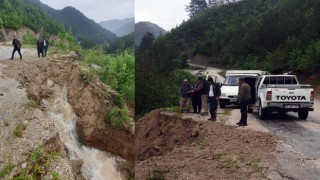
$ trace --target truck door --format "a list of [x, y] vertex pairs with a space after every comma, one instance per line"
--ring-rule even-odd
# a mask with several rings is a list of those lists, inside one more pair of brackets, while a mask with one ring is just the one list
[[250, 86], [251, 92], [251, 99], [250, 104], [254, 104], [256, 100], [256, 87], [255, 87], [257, 79], [258, 79], [258, 76], [247, 76], [249, 77], [244, 77], [244, 81]]

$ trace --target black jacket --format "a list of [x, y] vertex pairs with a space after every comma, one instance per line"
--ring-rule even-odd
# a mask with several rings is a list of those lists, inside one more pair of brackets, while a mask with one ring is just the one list
[[[213, 89], [214, 97], [220, 97], [221, 93], [221, 91], [220, 86], [214, 83], [211, 85], [213, 85]], [[209, 95], [210, 88], [211, 84], [208, 84], [207, 94]]]

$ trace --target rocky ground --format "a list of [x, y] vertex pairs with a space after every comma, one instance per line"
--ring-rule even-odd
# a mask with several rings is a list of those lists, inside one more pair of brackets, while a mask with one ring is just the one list
[[[58, 174], [59, 178], [66, 179], [68, 178], [73, 179], [73, 174], [72, 167], [63, 149], [63, 145], [59, 142], [58, 133], [54, 126], [53, 120], [44, 112], [39, 107], [34, 101], [28, 99], [26, 91], [26, 87], [23, 81], [19, 80], [19, 71], [8, 71], [9, 66], [19, 63], [21, 63], [20, 60], [8, 61], [0, 63], [0, 140], [0, 179], [6, 177], [23, 177], [23, 174], [32, 174], [23, 172], [34, 172], [37, 164], [47, 172], [43, 177], [49, 179]], [[33, 174], [37, 176], [40, 175], [35, 172]], [[40, 155], [35, 158], [34, 154]], [[29, 59], [27, 55], [25, 59]]]
[[235, 126], [226, 125], [231, 111], [219, 110], [218, 122], [207, 121], [207, 117], [201, 116], [194, 114], [175, 114], [157, 110], [152, 112], [137, 122], [136, 127], [136, 165], [135, 169], [136, 173], [136, 179], [268, 179], [269, 174], [273, 173], [276, 162], [276, 146], [280, 139], [270, 133], [254, 131], [247, 128], [238, 128]]

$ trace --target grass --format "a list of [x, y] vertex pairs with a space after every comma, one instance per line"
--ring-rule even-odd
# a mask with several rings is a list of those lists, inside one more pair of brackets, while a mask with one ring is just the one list
[[21, 89], [25, 88], [26, 82], [23, 80], [19, 80], [19, 84], [18, 88]]
[[13, 132], [13, 136], [16, 137], [22, 137], [22, 132], [26, 129], [26, 125], [22, 123], [21, 123], [17, 125]]
[[20, 172], [16, 174], [15, 180], [38, 179], [42, 179], [48, 175], [49, 175], [53, 178], [50, 179], [56, 180], [60, 179], [59, 175], [60, 174], [54, 171], [48, 171], [50, 164], [50, 160], [56, 158], [54, 157], [60, 156], [58, 152], [54, 152], [48, 153], [44, 152], [43, 147], [40, 145], [39, 147], [32, 151], [30, 155], [27, 160], [27, 164], [28, 170], [26, 171], [20, 171]]
[[4, 178], [6, 175], [10, 174], [14, 167], [14, 165], [10, 163], [8, 164], [4, 167], [4, 168], [0, 170], [0, 179]]
[[80, 70], [78, 76], [79, 80], [85, 84], [86, 85], [90, 83], [94, 78], [94, 74], [89, 70]]
[[226, 108], [225, 110], [224, 108], [222, 114], [226, 116], [230, 116], [232, 111], [232, 109]]
[[37, 105], [36, 101], [32, 100], [27, 101], [25, 104], [24, 102], [24, 107], [28, 108], [32, 108], [33, 109], [38, 108], [38, 103]]
[[4, 126], [9, 126], [10, 124], [8, 119], [4, 119], [3, 124], [4, 122]]
[[180, 107], [178, 106], [172, 106], [174, 107], [163, 108], [160, 110], [174, 113], [180, 113]]
[[125, 128], [126, 125], [130, 124], [133, 120], [129, 115], [129, 110], [125, 109], [121, 109], [117, 107], [114, 107], [109, 110], [109, 111], [106, 118], [107, 122], [108, 122], [113, 126], [117, 128]]

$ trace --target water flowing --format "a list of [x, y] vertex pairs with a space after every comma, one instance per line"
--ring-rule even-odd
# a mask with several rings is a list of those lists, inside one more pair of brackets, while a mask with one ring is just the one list
[[90, 148], [80, 144], [78, 141], [76, 130], [76, 121], [77, 117], [72, 107], [68, 102], [67, 97], [67, 88], [57, 88], [54, 100], [44, 100], [43, 102], [47, 108], [49, 114], [54, 120], [55, 126], [58, 130], [60, 139], [64, 144], [68, 150], [68, 156], [70, 160], [83, 160], [83, 164], [81, 170], [82, 175], [87, 179], [98, 180], [114, 180], [121, 179], [120, 173], [117, 169], [117, 165], [116, 160], [121, 158], [105, 152], [98, 150], [94, 148]]

